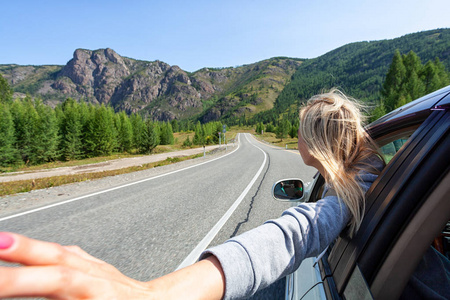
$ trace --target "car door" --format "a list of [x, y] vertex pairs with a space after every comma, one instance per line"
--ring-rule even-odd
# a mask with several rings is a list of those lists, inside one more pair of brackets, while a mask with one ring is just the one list
[[[397, 299], [401, 294], [415, 268], [434, 238], [450, 218], [450, 211], [448, 195], [450, 184], [449, 180], [450, 146], [449, 134], [450, 118], [448, 107], [450, 101], [448, 95], [436, 106], [436, 110], [416, 129], [417, 124], [392, 132], [386, 131], [384, 135], [379, 136], [378, 140], [391, 143], [398, 142], [403, 144], [368, 192], [365, 218], [355, 238], [350, 240], [345, 236], [341, 236], [321, 260], [319, 265], [326, 295], [330, 299]], [[410, 132], [414, 133], [408, 138]]]

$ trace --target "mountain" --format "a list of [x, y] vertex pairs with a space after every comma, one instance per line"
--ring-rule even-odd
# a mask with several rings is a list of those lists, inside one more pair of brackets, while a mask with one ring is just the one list
[[380, 100], [380, 90], [396, 49], [405, 55], [410, 51], [415, 52], [424, 64], [428, 61], [438, 58], [449, 72], [450, 68], [450, 29], [438, 29], [410, 34], [395, 39], [366, 42], [358, 42], [345, 45], [316, 58], [305, 60], [299, 67], [288, 84], [277, 98], [273, 109], [260, 113], [254, 117], [255, 121], [269, 122], [278, 119], [280, 114], [292, 111], [296, 112], [299, 105], [315, 94], [328, 90], [332, 87], [336, 87], [355, 98], [371, 104]]
[[34, 66], [0, 65], [0, 73], [10, 84], [15, 92], [42, 98], [44, 102], [53, 106], [69, 97], [112, 106], [117, 111], [123, 110], [129, 113], [139, 112], [156, 120], [186, 119], [196, 115], [204, 121], [216, 120], [225, 116], [239, 115], [245, 112], [249, 115], [272, 108], [273, 103], [301, 62], [297, 59], [285, 58], [274, 58], [255, 63], [234, 68], [214, 69], [204, 68], [193, 73], [185, 72], [177, 66], [172, 66], [160, 61], [143, 61], [120, 56], [111, 49], [101, 49], [93, 51], [84, 49], [76, 49], [72, 59], [64, 66]]
[[40, 97], [48, 104], [54, 106], [69, 97], [95, 103], [110, 105], [117, 111], [123, 110], [129, 113], [138, 112], [155, 120], [189, 119], [202, 121], [223, 120], [231, 124], [243, 117], [252, 121], [274, 122], [284, 113], [296, 114], [298, 105], [315, 94], [336, 86], [353, 97], [373, 104], [380, 99], [380, 90], [394, 53], [397, 48], [403, 54], [413, 51], [419, 56], [423, 64], [438, 57], [448, 71], [450, 67], [450, 29], [437, 29], [405, 35], [398, 38], [387, 40], [358, 42], [345, 45], [314, 59], [302, 59], [279, 57], [269, 59], [243, 66], [218, 69], [204, 68], [192, 73], [184, 71], [177, 66], [172, 66], [160, 61], [143, 61], [121, 56], [111, 49], [101, 49], [93, 51], [84, 49], [76, 49], [72, 59], [64, 66], [34, 66], [0, 65], [0, 74], [7, 80], [18, 96], [28, 94], [34, 97]]

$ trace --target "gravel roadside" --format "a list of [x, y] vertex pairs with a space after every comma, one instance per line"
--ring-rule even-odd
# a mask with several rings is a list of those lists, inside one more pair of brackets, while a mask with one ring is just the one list
[[214, 151], [220, 147], [218, 145], [204, 147], [206, 148], [195, 148], [163, 153], [127, 158], [117, 159], [104, 162], [78, 166], [54, 168], [55, 169], [46, 169], [29, 172], [13, 172], [0, 175], [0, 182], [5, 182], [34, 179], [47, 177], [67, 175], [73, 175], [83, 173], [89, 173], [102, 171], [115, 170], [133, 166], [138, 166], [150, 163], [162, 161], [166, 160], [169, 157], [181, 157], [189, 156], [206, 152]]

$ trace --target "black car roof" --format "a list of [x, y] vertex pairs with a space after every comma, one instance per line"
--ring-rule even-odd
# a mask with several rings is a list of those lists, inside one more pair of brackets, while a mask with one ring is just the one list
[[421, 123], [429, 116], [434, 109], [442, 109], [450, 104], [450, 86], [441, 89], [413, 101], [389, 113], [367, 126], [366, 129], [375, 140], [379, 135], [388, 130], [392, 131], [396, 128], [402, 128]]

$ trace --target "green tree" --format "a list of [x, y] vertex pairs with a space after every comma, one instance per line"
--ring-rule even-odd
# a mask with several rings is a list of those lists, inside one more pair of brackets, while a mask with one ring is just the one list
[[258, 134], [262, 134], [262, 133], [264, 130], [264, 124], [262, 122], [258, 122], [260, 123], [257, 123], [255, 131]]
[[398, 99], [397, 102], [396, 106], [393, 108], [396, 109], [412, 101], [411, 97], [407, 94], [406, 95], [402, 94], [400, 94]]
[[[397, 96], [399, 97], [398, 102], [402, 102], [396, 104], [396, 107], [400, 107], [402, 103], [406, 104], [413, 99], [417, 99], [425, 94], [425, 87], [420, 79], [418, 75], [422, 72], [423, 67], [420, 59], [415, 52], [411, 51], [408, 54], [403, 56], [403, 61], [406, 71], [405, 76], [403, 82], [403, 94]], [[399, 98], [403, 95], [403, 99]]]
[[5, 80], [1, 74], [0, 75], [0, 103], [11, 103], [12, 101], [13, 91], [6, 80], [6, 78]]
[[63, 103], [62, 108], [63, 115], [62, 115], [60, 123], [61, 141], [61, 155], [64, 160], [71, 160], [78, 159], [82, 158], [83, 154], [82, 141], [82, 132], [83, 126], [81, 112], [81, 108], [75, 100], [69, 98]]
[[386, 109], [384, 105], [384, 102], [381, 100], [375, 107], [372, 111], [371, 114], [370, 118], [370, 122], [372, 122], [380, 118], [386, 114], [387, 113]]
[[160, 133], [160, 144], [163, 145], [172, 145], [174, 142], [174, 138], [171, 123], [167, 122], [163, 122], [160, 127], [161, 132]]
[[291, 126], [290, 130], [289, 131], [289, 136], [292, 138], [297, 138], [298, 136], [299, 123], [297, 119]]
[[95, 126], [94, 122], [96, 110], [95, 106], [91, 104], [88, 104], [85, 112], [83, 123], [82, 137], [82, 141], [83, 155], [86, 157], [91, 157], [95, 156], [94, 152], [95, 148], [94, 138]]
[[113, 114], [109, 108], [107, 108], [103, 105], [96, 107], [87, 122], [87, 131], [86, 142], [88, 154], [90, 156], [111, 155], [116, 146], [116, 142], [117, 134], [115, 127], [113, 118]]
[[283, 138], [286, 138], [288, 134], [290, 129], [291, 129], [291, 125], [289, 121], [285, 117], [284, 119], [280, 121], [279, 125], [277, 126], [276, 133], [276, 137], [281, 139], [282, 142]]
[[159, 144], [159, 132], [155, 123], [150, 120], [146, 120], [141, 141], [140, 148], [140, 152], [148, 154], [152, 152], [155, 147]]
[[193, 144], [198, 145], [205, 145], [205, 135], [201, 123], [198, 121], [196, 125], [194, 130], [195, 134], [193, 140]]
[[16, 148], [19, 149], [20, 155], [23, 161], [27, 164], [31, 163], [31, 164], [35, 163], [36, 140], [39, 116], [38, 115], [33, 104], [31, 97], [28, 95], [22, 100], [18, 100], [14, 101], [11, 107], [11, 113], [13, 117], [15, 133], [16, 135]]
[[174, 133], [177, 132], [181, 131], [180, 130], [180, 126], [177, 120], [175, 119], [174, 118], [171, 122], [172, 129]]
[[437, 90], [441, 87], [441, 82], [440, 77], [437, 71], [433, 62], [432, 61], [428, 61], [425, 65], [422, 72], [421, 77], [425, 87], [425, 90], [426, 94], [430, 93]]
[[384, 98], [384, 103], [387, 111], [391, 111], [396, 107], [398, 100], [399, 96], [403, 91], [403, 83], [405, 79], [406, 73], [406, 69], [403, 63], [402, 57], [398, 49], [395, 52], [385, 80], [382, 87], [381, 93]]
[[56, 115], [54, 110], [50, 107], [43, 104], [40, 100], [36, 100], [34, 104], [38, 117], [35, 130], [34, 143], [33, 159], [33, 163], [42, 163], [46, 162], [53, 161], [58, 157], [58, 145], [59, 143], [58, 126]]
[[440, 80], [441, 84], [440, 88], [444, 87], [450, 84], [450, 77], [446, 70], [444, 65], [441, 62], [438, 57], [436, 57], [434, 63], [435, 68], [436, 72], [437, 73]]
[[[423, 83], [420, 79], [418, 75], [419, 74], [414, 71], [412, 71], [410, 75], [407, 77], [407, 81], [405, 84], [405, 90], [407, 95], [405, 95], [405, 99], [407, 99], [407, 103], [414, 99], [416, 99], [421, 97], [426, 94], [425, 93], [425, 87]], [[402, 105], [396, 105], [399, 107]]]
[[139, 150], [141, 146], [141, 141], [143, 137], [143, 133], [145, 128], [145, 125], [143, 120], [141, 116], [137, 114], [133, 114], [132, 116], [131, 114], [130, 120], [132, 125], [133, 135], [133, 147]]
[[273, 132], [271, 133], [275, 132], [275, 127], [272, 123], [268, 123], [266, 126], [266, 130], [264, 131], [269, 132]]
[[406, 70], [405, 77], [409, 78], [414, 71], [417, 75], [418, 74], [420, 73], [422, 68], [422, 64], [420, 59], [415, 52], [411, 50], [407, 55], [403, 55], [403, 63], [405, 67], [405, 72]]
[[132, 124], [129, 117], [127, 116], [125, 112], [121, 111], [117, 116], [117, 117], [119, 121], [118, 136], [119, 151], [124, 152], [124, 151], [129, 152], [131, 152], [132, 147], [133, 143], [133, 131]]
[[13, 119], [7, 104], [0, 102], [0, 166], [7, 166], [15, 164], [19, 161], [19, 154], [15, 146], [15, 135], [14, 124]]
[[190, 136], [187, 136], [182, 145], [184, 147], [191, 147], [192, 145], [192, 143], [189, 137]]

